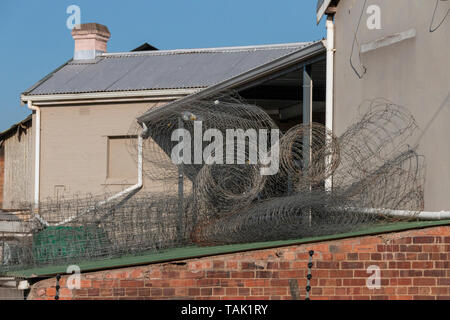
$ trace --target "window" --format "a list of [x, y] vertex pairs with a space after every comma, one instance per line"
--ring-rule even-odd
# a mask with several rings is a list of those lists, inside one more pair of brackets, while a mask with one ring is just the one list
[[137, 136], [110, 136], [108, 139], [107, 172], [107, 179], [133, 179], [137, 178], [137, 152], [133, 152], [137, 142]]

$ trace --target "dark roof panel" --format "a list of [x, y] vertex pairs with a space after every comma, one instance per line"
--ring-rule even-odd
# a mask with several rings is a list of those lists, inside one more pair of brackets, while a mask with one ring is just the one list
[[157, 50], [159, 49], [151, 45], [146, 42], [136, 48], [132, 50], [131, 51], [131, 52], [144, 51], [150, 51]]

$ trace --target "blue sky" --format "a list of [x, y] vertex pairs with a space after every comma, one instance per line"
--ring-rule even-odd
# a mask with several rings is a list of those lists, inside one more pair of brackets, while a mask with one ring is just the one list
[[81, 23], [96, 22], [107, 25], [112, 35], [108, 45], [108, 52], [128, 51], [147, 41], [160, 49], [194, 48], [279, 43], [316, 40], [325, 37], [325, 29], [323, 21], [318, 27], [315, 22], [315, 12], [316, 0], [130, 0], [126, 1], [104, 0], [38, 0], [0, 0], [0, 37], [1, 41], [0, 60], [0, 132], [24, 118], [30, 113], [26, 107], [20, 105], [20, 94], [32, 85], [73, 56], [73, 40], [66, 26], [66, 21], [69, 16], [65, 11], [68, 6], [74, 4], [81, 8]]

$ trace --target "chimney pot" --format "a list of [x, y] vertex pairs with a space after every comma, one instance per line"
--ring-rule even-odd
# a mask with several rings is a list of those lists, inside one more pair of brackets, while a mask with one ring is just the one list
[[74, 54], [74, 60], [81, 60], [94, 59], [99, 54], [107, 52], [107, 43], [110, 37], [110, 33], [107, 27], [103, 25], [96, 23], [87, 23], [85, 24], [77, 25], [73, 28], [71, 33], [75, 43]]

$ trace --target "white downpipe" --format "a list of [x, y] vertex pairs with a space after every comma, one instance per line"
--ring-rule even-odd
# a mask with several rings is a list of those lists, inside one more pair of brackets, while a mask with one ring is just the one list
[[138, 137], [138, 180], [136, 184], [127, 188], [124, 190], [96, 204], [96, 206], [89, 209], [85, 212], [80, 215], [70, 217], [58, 223], [51, 225], [58, 226], [70, 222], [79, 217], [93, 211], [96, 207], [101, 206], [109, 202], [139, 189], [143, 187], [143, 138], [148, 130], [147, 126], [143, 123], [144, 130]]
[[39, 107], [33, 105], [31, 100], [28, 100], [28, 108], [36, 113], [35, 122], [35, 165], [34, 169], [35, 173], [34, 186], [34, 201], [35, 209], [38, 209], [39, 202], [40, 182], [40, 134], [41, 112]]
[[41, 123], [41, 111], [39, 107], [33, 105], [31, 100], [28, 100], [27, 106], [29, 110], [35, 111], [35, 125], [34, 123], [35, 129], [35, 162], [34, 171], [35, 175], [34, 182], [34, 203], [35, 217], [43, 224], [47, 226], [50, 224], [42, 218], [39, 214], [39, 209], [40, 187], [40, 145], [41, 129], [40, 131]]
[[[420, 213], [416, 216], [421, 220], [443, 220], [450, 219], [450, 211], [446, 211], [434, 212], [422, 211], [424, 212], [418, 212]], [[401, 214], [401, 212], [397, 213], [400, 214]]]
[[365, 208], [349, 207], [344, 208], [333, 208], [333, 210], [342, 211], [340, 212], [359, 213], [377, 215], [385, 215], [390, 217], [394, 217], [415, 218], [421, 220], [443, 220], [450, 219], [450, 211], [422, 211], [400, 210], [389, 209], [379, 208], [381, 209], [373, 208]]
[[[334, 90], [334, 54], [335, 50], [334, 45], [334, 25], [332, 16], [328, 15], [326, 23], [327, 34], [326, 49], [326, 106], [325, 125], [327, 129], [333, 132], [333, 104], [334, 96], [333, 98]], [[330, 192], [332, 188], [332, 177], [330, 177], [325, 180], [325, 189]], [[326, 162], [327, 167], [330, 165], [331, 161], [330, 157], [327, 157]]]
[[450, 211], [435, 211], [437, 212], [424, 211], [416, 212], [418, 211], [401, 210], [383, 209], [379, 209], [365, 208], [361, 210], [363, 213], [374, 214], [381, 214], [392, 217], [405, 217], [416, 218], [420, 220], [441, 220], [450, 219]]

